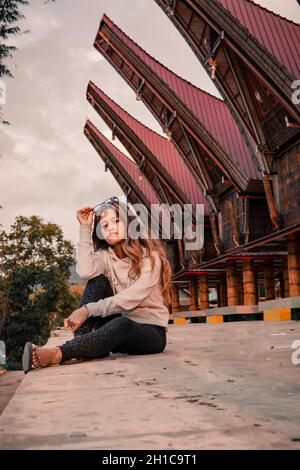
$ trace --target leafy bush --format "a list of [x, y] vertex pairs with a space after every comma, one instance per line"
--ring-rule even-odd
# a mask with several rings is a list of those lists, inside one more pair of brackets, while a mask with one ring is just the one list
[[62, 230], [58, 225], [51, 223], [44, 223], [43, 219], [37, 216], [25, 217], [19, 216], [11, 227], [11, 231], [8, 235], [4, 230], [0, 232], [0, 337], [6, 341], [8, 362], [11, 367], [15, 368], [20, 366], [22, 347], [27, 340], [40, 344], [45, 343], [50, 334], [51, 328], [60, 324], [63, 318], [69, 315], [73, 310], [77, 308], [78, 300], [69, 290], [68, 282], [70, 265], [74, 264], [75, 249], [70, 241], [64, 240]]

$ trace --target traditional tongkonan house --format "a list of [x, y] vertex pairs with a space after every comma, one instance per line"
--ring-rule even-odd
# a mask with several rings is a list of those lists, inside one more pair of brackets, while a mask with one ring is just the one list
[[[140, 170], [140, 177], [144, 176], [153, 187], [161, 204], [179, 204], [182, 208], [186, 204], [193, 205], [200, 204], [204, 205], [204, 248], [198, 252], [190, 252], [185, 250], [185, 244], [182, 245], [180, 240], [173, 244], [172, 266], [174, 272], [188, 271], [191, 275], [183, 280], [179, 280], [173, 285], [174, 295], [174, 310], [178, 310], [178, 286], [190, 288], [191, 296], [190, 310], [195, 311], [200, 307], [204, 312], [208, 307], [209, 301], [208, 297], [209, 287], [217, 289], [219, 282], [220, 276], [224, 275], [224, 269], [217, 270], [212, 269], [202, 272], [193, 268], [195, 262], [206, 261], [215, 257], [216, 253], [214, 246], [208, 210], [208, 205], [199, 186], [197, 186], [189, 170], [185, 165], [175, 148], [168, 140], [145, 126], [134, 118], [92, 83], [90, 83], [87, 90], [87, 99], [113, 132], [113, 138], [117, 137], [134, 159]], [[200, 305], [198, 305], [198, 283], [201, 294], [200, 299]], [[191, 255], [195, 256], [196, 260]]]
[[[287, 245], [280, 224], [274, 191], [269, 174], [263, 171], [261, 165], [261, 154], [253, 147], [248, 130], [240, 122], [225, 102], [205, 92], [182, 79], [151, 57], [114, 24], [108, 17], [104, 15], [95, 41], [95, 47], [114, 67], [135, 91], [137, 99], [143, 101], [160, 123], [164, 131], [175, 146], [198, 186], [202, 189], [209, 206], [211, 224], [216, 256], [212, 259], [206, 261], [202, 257], [197, 270], [203, 272], [213, 269], [220, 271], [217, 287], [218, 291], [218, 313], [256, 313], [262, 310], [257, 305], [260, 300], [287, 297], [294, 278], [298, 275], [297, 266], [287, 271]], [[192, 274], [189, 270], [175, 274], [174, 281], [189, 278]], [[295, 257], [296, 244], [291, 244], [291, 255], [289, 259], [295, 264]], [[228, 309], [219, 310], [224, 304], [226, 291]], [[198, 293], [193, 289], [193, 297], [198, 298]], [[220, 273], [226, 269], [226, 278]], [[191, 305], [198, 304], [192, 300]]]
[[[280, 16], [249, 0], [154, 0], [163, 9], [191, 47], [202, 64], [213, 80], [242, 131], [246, 142], [254, 151], [264, 183], [270, 214], [274, 229], [271, 237], [266, 237], [264, 244], [266, 250], [275, 243], [289, 254], [284, 261], [286, 283], [281, 296], [294, 297], [291, 301], [277, 302], [277, 306], [300, 306], [295, 297], [300, 295], [300, 146], [299, 142], [300, 130], [300, 102], [296, 93], [297, 85], [296, 81], [300, 79], [300, 25]], [[269, 278], [274, 277], [272, 265], [267, 269]], [[260, 307], [266, 309], [273, 305], [269, 303]], [[272, 299], [270, 291], [265, 297]]]

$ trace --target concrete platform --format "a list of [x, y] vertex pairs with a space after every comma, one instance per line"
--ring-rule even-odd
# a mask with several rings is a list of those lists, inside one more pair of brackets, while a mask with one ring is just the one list
[[279, 299], [260, 302], [259, 301], [258, 307], [260, 311], [270, 310], [275, 309], [281, 309], [285, 308], [292, 309], [300, 309], [300, 297], [289, 297], [287, 298]]
[[13, 396], [21, 381], [24, 377], [23, 371], [8, 371], [4, 375], [0, 375], [0, 415], [6, 407], [9, 402]]
[[[300, 323], [291, 321], [278, 323], [250, 322], [215, 324], [170, 325], [168, 335], [168, 346], [164, 353], [158, 355], [140, 356], [113, 356], [103, 359], [36, 370], [26, 375], [0, 418], [0, 449], [231, 449], [300, 449], [300, 366], [293, 365], [291, 361], [293, 341], [300, 340]], [[51, 337], [50, 344], [57, 344], [68, 339], [68, 332], [60, 331], [60, 337]]]

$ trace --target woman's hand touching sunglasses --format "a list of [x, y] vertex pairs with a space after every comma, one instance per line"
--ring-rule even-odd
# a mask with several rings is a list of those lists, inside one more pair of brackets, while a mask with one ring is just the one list
[[92, 208], [93, 207], [86, 207], [77, 211], [77, 220], [79, 221], [80, 225], [86, 226], [90, 228], [92, 228], [93, 222], [93, 218], [94, 214], [98, 215], [102, 212], [104, 208], [111, 206], [115, 203], [119, 201], [118, 197], [112, 197], [108, 199], [99, 204], [98, 204]]

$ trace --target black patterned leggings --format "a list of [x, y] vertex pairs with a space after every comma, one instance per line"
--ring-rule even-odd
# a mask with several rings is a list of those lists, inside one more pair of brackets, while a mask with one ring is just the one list
[[[117, 353], [125, 353], [134, 355], [143, 354], [154, 354], [162, 352], [165, 348], [166, 344], [166, 331], [164, 327], [160, 326], [138, 323], [120, 314], [104, 317], [91, 317], [76, 331], [73, 339], [59, 346], [62, 352], [62, 362], [72, 359], [89, 358], [102, 358], [108, 356], [110, 352]], [[114, 295], [109, 280], [103, 274], [88, 281], [80, 301], [80, 307], [89, 302], [94, 302]]]

